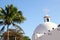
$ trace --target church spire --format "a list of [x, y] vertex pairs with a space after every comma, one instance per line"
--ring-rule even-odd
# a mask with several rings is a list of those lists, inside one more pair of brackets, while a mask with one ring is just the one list
[[44, 17], [44, 22], [49, 22], [50, 20], [50, 16], [48, 14], [48, 9], [46, 7], [45, 12], [46, 15]]

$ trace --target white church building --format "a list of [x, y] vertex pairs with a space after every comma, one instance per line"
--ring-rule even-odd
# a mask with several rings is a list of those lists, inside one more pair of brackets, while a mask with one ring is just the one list
[[37, 27], [34, 31], [34, 32], [32, 36], [32, 40], [60, 40], [60, 25], [58, 25], [50, 21], [50, 16], [49, 15], [45, 15], [44, 18], [44, 22], [38, 25]]

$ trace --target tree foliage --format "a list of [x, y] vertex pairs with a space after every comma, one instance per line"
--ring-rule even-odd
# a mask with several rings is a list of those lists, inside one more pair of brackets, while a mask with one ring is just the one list
[[[9, 40], [32, 40], [27, 36], [22, 35], [24, 34], [18, 33], [17, 33], [15, 29], [9, 29]], [[4, 40], [8, 39], [7, 38], [7, 32], [3, 33]]]
[[22, 13], [22, 11], [19, 11], [16, 7], [11, 4], [12, 5], [10, 5], [5, 6], [5, 9], [1, 8], [0, 9], [0, 20], [4, 20], [2, 21], [0, 21], [0, 24], [4, 24], [5, 26], [3, 27], [2, 27], [1, 31], [2, 31], [6, 25], [11, 25], [12, 24], [14, 26], [21, 29], [19, 30], [23, 30], [15, 23], [22, 23], [25, 19], [25, 18]]
[[31, 40], [28, 36], [24, 36], [23, 39], [26, 40]]
[[[0, 20], [2, 20], [2, 21], [0, 21], [0, 25], [4, 25], [0, 31], [1, 33], [4, 30], [5, 26], [7, 26], [7, 33], [8, 33], [9, 27], [11, 24], [15, 27], [19, 29], [18, 32], [15, 33], [18, 33], [18, 32], [20, 33], [22, 31], [23, 31], [22, 28], [18, 25], [16, 23], [21, 23], [24, 22], [25, 19], [25, 17], [23, 16], [22, 11], [19, 10], [14, 6], [12, 4], [10, 5], [5, 6], [5, 9], [3, 9], [2, 7], [0, 8]], [[20, 36], [20, 40], [22, 36]], [[20, 32], [19, 31], [20, 31]], [[8, 35], [8, 34], [7, 34]], [[22, 34], [21, 34], [22, 35]], [[18, 38], [19, 38], [19, 37]]]
[[[23, 38], [23, 34], [19, 33], [17, 33], [16, 29], [10, 29], [7, 31], [9, 31], [9, 40], [25, 40]], [[3, 37], [4, 39], [2, 40], [7, 40], [7, 38], [8, 34], [7, 36], [8, 33], [6, 32], [3, 33]]]

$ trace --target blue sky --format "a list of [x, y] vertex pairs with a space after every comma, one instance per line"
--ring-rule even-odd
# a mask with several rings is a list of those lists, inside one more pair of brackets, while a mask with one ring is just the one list
[[15, 6], [20, 10], [24, 13], [23, 14], [26, 18], [25, 22], [19, 25], [23, 28], [24, 32], [25, 30], [25, 35], [29, 36], [31, 38], [34, 30], [39, 24], [43, 22], [43, 18], [45, 14], [45, 12], [43, 10], [46, 8], [48, 8], [49, 12], [48, 13], [51, 17], [51, 21], [58, 24], [60, 23], [60, 0], [0, 0], [0, 7], [3, 7], [4, 9], [5, 5], [9, 4], [13, 4]]

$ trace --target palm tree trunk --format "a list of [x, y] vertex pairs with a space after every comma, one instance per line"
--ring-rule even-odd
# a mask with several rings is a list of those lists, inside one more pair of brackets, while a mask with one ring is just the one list
[[16, 36], [15, 35], [15, 40], [16, 40]]
[[9, 40], [9, 25], [7, 25], [7, 40]]

